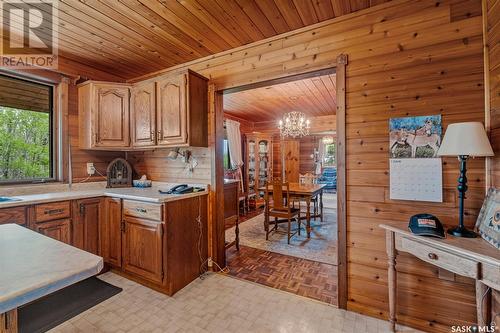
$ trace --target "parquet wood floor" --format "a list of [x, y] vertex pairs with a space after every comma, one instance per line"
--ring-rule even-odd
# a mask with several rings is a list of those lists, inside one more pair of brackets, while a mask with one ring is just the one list
[[303, 296], [333, 305], [337, 305], [336, 293], [337, 273], [337, 266], [308, 260], [276, 253], [244, 246], [241, 246], [239, 253], [234, 247], [227, 250], [227, 261], [230, 272], [229, 275], [292, 293], [298, 295]]

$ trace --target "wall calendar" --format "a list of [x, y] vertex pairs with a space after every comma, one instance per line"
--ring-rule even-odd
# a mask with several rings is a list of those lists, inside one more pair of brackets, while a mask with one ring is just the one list
[[436, 202], [443, 202], [442, 177], [442, 167], [441, 158], [403, 158], [401, 159], [390, 159], [390, 199], [397, 200], [410, 200]]

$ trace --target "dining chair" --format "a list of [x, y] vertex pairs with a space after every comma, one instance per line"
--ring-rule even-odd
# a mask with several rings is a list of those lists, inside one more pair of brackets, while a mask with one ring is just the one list
[[[318, 176], [310, 172], [308, 172], [304, 174], [299, 174], [299, 183], [302, 185], [310, 185], [317, 184]], [[311, 198], [311, 202], [313, 203], [313, 214], [315, 221], [319, 211], [319, 202], [317, 194], [316, 196], [315, 196]], [[293, 198], [292, 200], [300, 202], [301, 198]]]
[[[269, 234], [274, 231], [278, 232], [278, 223], [287, 222], [287, 243], [290, 244], [290, 238], [297, 233], [300, 235], [301, 224], [300, 213], [300, 203], [298, 208], [294, 208], [290, 199], [289, 183], [287, 182], [283, 183], [281, 179], [274, 179], [271, 181], [266, 181], [265, 201], [266, 205], [265, 212], [265, 222], [266, 240], [269, 240]], [[291, 233], [291, 223], [293, 218], [297, 220], [298, 227], [297, 231]], [[270, 218], [274, 216], [274, 227], [269, 231]], [[272, 203], [271, 200], [270, 193], [272, 193]], [[279, 219], [283, 219], [280, 222]]]
[[238, 199], [239, 207], [240, 205], [243, 209], [243, 214], [245, 215], [248, 213], [249, 209], [249, 196], [247, 192], [242, 190], [242, 186], [241, 184], [243, 181], [242, 177], [242, 173], [238, 171], [233, 171], [229, 174], [228, 174], [227, 178], [238, 180], [240, 181], [240, 189], [238, 193]]

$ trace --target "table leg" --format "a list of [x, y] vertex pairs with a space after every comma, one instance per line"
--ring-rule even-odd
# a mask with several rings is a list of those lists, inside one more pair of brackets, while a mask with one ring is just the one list
[[10, 311], [2, 314], [0, 314], [0, 333], [17, 333], [18, 331], [18, 326], [17, 309], [14, 309]]
[[488, 287], [478, 280], [477, 279], [475, 283], [476, 295], [477, 319], [478, 326], [487, 326], [489, 323], [489, 316], [491, 312], [489, 308], [491, 292]]
[[321, 191], [320, 194], [320, 219], [322, 223], [323, 221], [323, 191]]
[[310, 222], [311, 222], [310, 206], [311, 202], [311, 197], [307, 196], [305, 199], [306, 203], [306, 224], [307, 238], [310, 238], [311, 228]]
[[386, 249], [388, 257], [388, 280], [389, 302], [389, 318], [391, 331], [394, 332], [396, 331], [396, 301], [397, 297], [396, 270], [396, 258], [395, 241], [395, 237], [394, 233], [390, 231], [386, 231]]

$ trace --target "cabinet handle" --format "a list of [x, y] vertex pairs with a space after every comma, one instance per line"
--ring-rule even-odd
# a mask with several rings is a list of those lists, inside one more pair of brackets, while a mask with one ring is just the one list
[[85, 215], [85, 206], [84, 204], [80, 204], [79, 211], [80, 211], [80, 215], [83, 216]]
[[98, 135], [97, 131], [94, 135], [95, 139], [95, 143], [98, 143]]
[[64, 212], [64, 209], [46, 209], [43, 213], [49, 215], [60, 214]]
[[438, 258], [437, 254], [431, 252], [431, 253], [428, 254], [428, 258], [432, 260], [437, 260]]
[[153, 140], [155, 139], [155, 131], [151, 131], [150, 133], [151, 137], [150, 136], [151, 140]]
[[136, 211], [140, 213], [147, 213], [147, 209], [143, 208], [136, 208]]
[[161, 140], [162, 134], [161, 130], [160, 130], [157, 132], [158, 138], [156, 139]]

